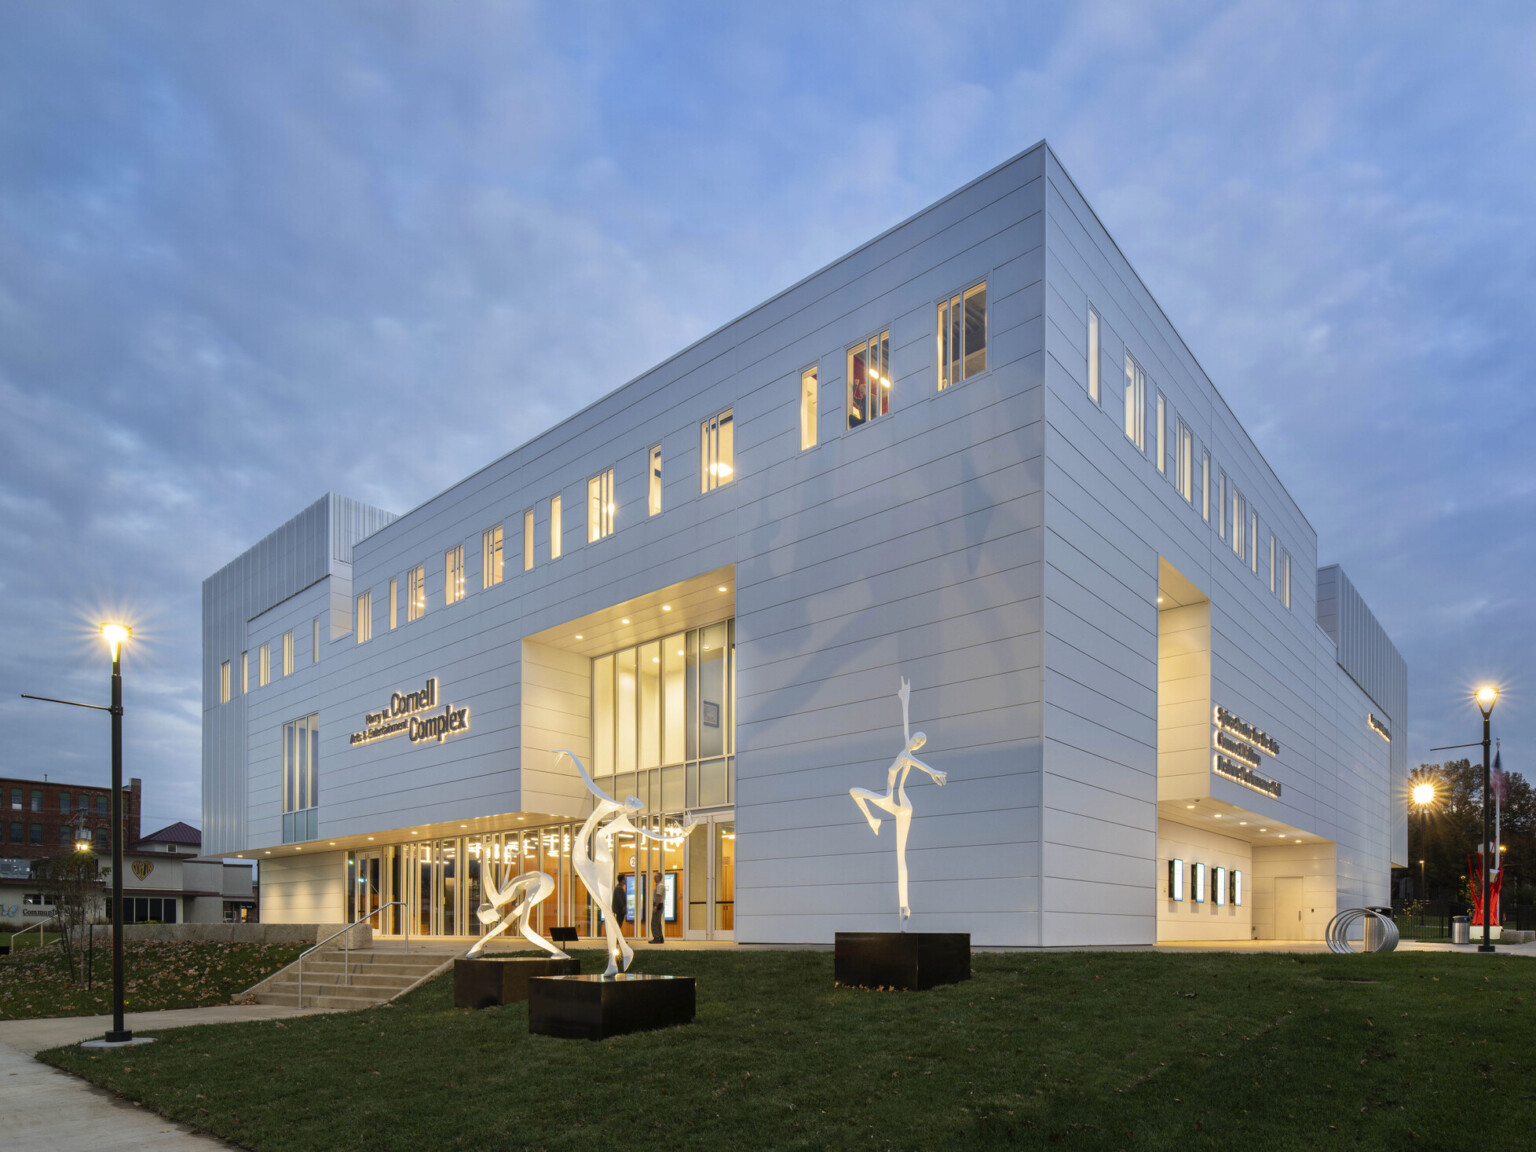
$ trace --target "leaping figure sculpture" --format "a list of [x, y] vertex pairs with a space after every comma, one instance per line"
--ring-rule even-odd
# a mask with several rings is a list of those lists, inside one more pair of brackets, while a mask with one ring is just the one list
[[913, 767], [920, 769], [941, 786], [947, 782], [947, 773], [932, 768], [912, 755], [926, 744], [924, 732], [911, 733], [909, 725], [910, 683], [902, 677], [898, 694], [902, 705], [905, 746], [888, 770], [888, 787], [883, 795], [864, 788], [851, 788], [850, 794], [870, 825], [873, 832], [878, 836], [882, 820], [870, 811], [870, 804], [889, 814], [895, 822], [899, 916], [902, 929], [911, 915], [908, 897], [908, 875], [905, 852], [913, 811], [913, 807], [905, 792], [906, 778]]
[[677, 832], [655, 832], [635, 826], [630, 819], [644, 810], [645, 804], [637, 797], [630, 795], [622, 802], [615, 800], [596, 785], [574, 752], [554, 749], [556, 757], [570, 757], [595, 802], [593, 810], [576, 836], [571, 853], [576, 872], [601, 910], [608, 943], [608, 964], [603, 976], [610, 979], [618, 974], [620, 956], [626, 972], [633, 958], [633, 951], [611, 913], [614, 884], [613, 838], [617, 834], [626, 832], [668, 846], [682, 844], [697, 824], [690, 815], [680, 826]]
[[[492, 926], [466, 953], [467, 958], [477, 956], [493, 938], [505, 932], [515, 921], [521, 934], [534, 945], [548, 952], [557, 959], [569, 959], [568, 955], [533, 929], [529, 922], [532, 910], [555, 890], [555, 880], [545, 872], [536, 871], [515, 875], [499, 887], [486, 880], [492, 866], [489, 860], [482, 864], [482, 890], [484, 898], [476, 913], [481, 925]], [[507, 905], [511, 905], [504, 913], [500, 910]]]

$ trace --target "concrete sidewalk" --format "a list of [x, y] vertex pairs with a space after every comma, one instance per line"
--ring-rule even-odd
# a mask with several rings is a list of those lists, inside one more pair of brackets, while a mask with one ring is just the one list
[[[5, 1115], [5, 1148], [48, 1149], [52, 1152], [140, 1152], [206, 1152], [234, 1147], [221, 1141], [191, 1131], [79, 1079], [32, 1059], [39, 1050], [101, 1037], [112, 1022], [110, 1016], [51, 1018], [0, 1022], [0, 1114]], [[188, 1025], [288, 1018], [320, 1012], [269, 1005], [220, 1005], [212, 1007], [126, 1014], [125, 1024], [136, 1036]], [[104, 1058], [132, 1061], [143, 1049], [129, 1048], [104, 1053]]]

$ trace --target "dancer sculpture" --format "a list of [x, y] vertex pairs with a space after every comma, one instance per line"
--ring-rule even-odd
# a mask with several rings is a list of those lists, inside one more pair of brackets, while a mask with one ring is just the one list
[[[541, 871], [526, 872], [515, 876], [499, 887], [486, 880], [492, 866], [487, 860], [482, 866], [482, 889], [485, 899], [479, 906], [476, 915], [481, 924], [492, 927], [466, 953], [467, 957], [476, 957], [493, 938], [502, 933], [516, 920], [520, 933], [534, 945], [548, 952], [556, 959], [569, 959], [568, 955], [533, 929], [529, 922], [531, 911], [554, 891], [555, 883], [552, 877]], [[501, 907], [511, 904], [504, 914]]]
[[636, 827], [630, 820], [646, 807], [639, 798], [631, 795], [622, 802], [615, 800], [596, 785], [576, 755], [568, 749], [555, 750], [556, 757], [569, 756], [595, 800], [594, 809], [576, 836], [571, 855], [577, 874], [602, 911], [609, 956], [604, 978], [617, 976], [621, 954], [626, 972], [634, 955], [611, 913], [614, 886], [613, 839], [616, 834], [625, 832], [663, 844], [680, 845], [697, 824], [690, 815], [675, 833], [659, 833]]
[[850, 794], [877, 836], [882, 821], [870, 811], [870, 804], [888, 813], [895, 820], [899, 918], [902, 929], [911, 915], [908, 898], [908, 874], [905, 856], [906, 843], [914, 809], [905, 792], [905, 784], [909, 771], [915, 767], [925, 772], [939, 785], [946, 784], [947, 774], [932, 768], [911, 755], [925, 745], [926, 737], [922, 731], [911, 734], [909, 724], [910, 684], [904, 677], [900, 682], [899, 696], [902, 704], [905, 746], [888, 770], [888, 786], [884, 795], [862, 788], [851, 788]]

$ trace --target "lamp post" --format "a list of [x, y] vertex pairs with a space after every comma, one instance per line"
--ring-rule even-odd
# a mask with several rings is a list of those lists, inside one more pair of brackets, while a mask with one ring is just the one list
[[1485, 686], [1477, 690], [1475, 700], [1483, 716], [1482, 750], [1483, 754], [1483, 837], [1480, 849], [1483, 923], [1483, 940], [1478, 948], [1479, 952], [1495, 952], [1491, 942], [1490, 869], [1496, 862], [1489, 859], [1489, 846], [1491, 841], [1490, 778], [1490, 726], [1491, 712], [1498, 698], [1498, 688], [1491, 686]]
[[1423, 779], [1412, 787], [1411, 798], [1419, 813], [1421, 860], [1421, 891], [1419, 895], [1420, 900], [1427, 900], [1427, 886], [1425, 874], [1425, 858], [1427, 851], [1426, 828], [1425, 821], [1427, 812], [1436, 802], [1436, 788], [1433, 780]]

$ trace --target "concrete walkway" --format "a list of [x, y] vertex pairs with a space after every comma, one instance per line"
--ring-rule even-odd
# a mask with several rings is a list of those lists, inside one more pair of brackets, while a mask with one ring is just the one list
[[[33, 1019], [0, 1022], [0, 1115], [5, 1115], [5, 1148], [47, 1149], [51, 1152], [141, 1152], [206, 1152], [234, 1147], [209, 1136], [198, 1134], [77, 1078], [36, 1061], [32, 1055], [44, 1049], [101, 1037], [112, 1022], [110, 1016]], [[317, 1013], [270, 1005], [223, 1005], [201, 1008], [126, 1014], [125, 1024], [136, 1036], [187, 1025], [277, 1019]], [[130, 1062], [141, 1049], [127, 1048], [103, 1054]]]

